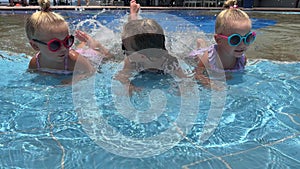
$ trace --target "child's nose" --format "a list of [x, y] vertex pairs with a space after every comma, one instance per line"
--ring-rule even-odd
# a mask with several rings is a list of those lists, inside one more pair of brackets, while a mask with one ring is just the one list
[[246, 40], [242, 39], [240, 44], [237, 46], [247, 46], [245, 43], [245, 41]]
[[69, 49], [70, 48], [65, 47], [65, 45], [61, 44], [61, 49], [59, 50], [64, 51], [65, 51]]

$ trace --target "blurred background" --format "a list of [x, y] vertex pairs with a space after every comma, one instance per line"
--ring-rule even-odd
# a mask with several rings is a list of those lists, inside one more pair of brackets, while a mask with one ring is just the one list
[[[137, 0], [143, 6], [178, 6], [199, 7], [215, 7], [222, 6], [225, 0]], [[258, 7], [266, 7], [287, 8], [300, 8], [299, 2], [300, 0], [238, 0], [238, 6], [247, 8]], [[128, 6], [130, 1], [131, 0], [90, 0], [90, 6]], [[17, 4], [21, 6], [34, 5], [38, 5], [37, 0], [0, 0], [0, 5], [3, 6], [15, 5]], [[76, 6], [78, 1], [76, 0], [50, 0], [53, 6], [56, 5], [71, 5]], [[86, 5], [86, 0], [80, 0], [80, 5]]]

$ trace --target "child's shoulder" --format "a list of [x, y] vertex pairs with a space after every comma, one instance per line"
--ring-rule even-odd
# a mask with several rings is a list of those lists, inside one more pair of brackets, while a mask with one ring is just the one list
[[29, 69], [37, 69], [37, 58], [36, 57], [32, 57], [29, 63], [29, 67], [28, 65]]
[[171, 63], [178, 63], [178, 58], [176, 58], [176, 57], [169, 54], [168, 53], [167, 58], [168, 62]]
[[73, 49], [72, 48], [69, 52], [69, 59], [73, 61], [76, 61], [77, 59], [80, 54], [76, 51]]
[[203, 57], [199, 58], [198, 67], [204, 67], [202, 68], [206, 67], [206, 69], [209, 65], [209, 52], [207, 51], [201, 56]]

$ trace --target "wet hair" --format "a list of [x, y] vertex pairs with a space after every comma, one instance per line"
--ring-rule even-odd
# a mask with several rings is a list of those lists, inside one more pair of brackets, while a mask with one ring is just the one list
[[218, 15], [216, 19], [215, 28], [215, 32], [216, 34], [220, 34], [225, 30], [229, 28], [230, 28], [231, 24], [235, 24], [233, 23], [238, 22], [248, 21], [251, 25], [251, 21], [247, 13], [243, 11], [237, 7], [237, 0], [226, 0], [228, 1], [224, 2], [223, 8], [224, 8]]
[[63, 17], [61, 15], [51, 11], [50, 4], [50, 0], [38, 0], [38, 2], [41, 8], [40, 11], [38, 11], [34, 13], [29, 17], [26, 20], [25, 25], [25, 29], [27, 37], [29, 40], [34, 39], [38, 31], [39, 32], [50, 31], [55, 30], [63, 25], [67, 24], [67, 23]]
[[164, 32], [162, 28], [155, 20], [151, 19], [142, 19], [138, 20], [132, 20], [125, 24], [123, 29], [122, 36], [122, 47], [124, 50], [131, 51], [139, 51], [145, 49], [154, 48], [166, 50], [165, 43], [165, 37]]

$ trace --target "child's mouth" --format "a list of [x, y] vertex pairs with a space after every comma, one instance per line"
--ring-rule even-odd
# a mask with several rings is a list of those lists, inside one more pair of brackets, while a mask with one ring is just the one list
[[245, 51], [243, 50], [235, 50], [235, 52], [239, 53], [243, 53]]

